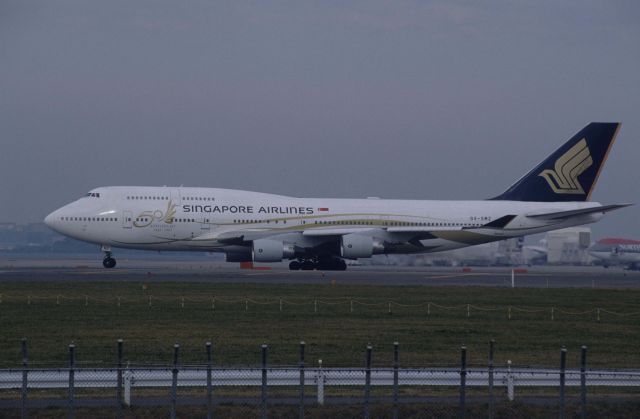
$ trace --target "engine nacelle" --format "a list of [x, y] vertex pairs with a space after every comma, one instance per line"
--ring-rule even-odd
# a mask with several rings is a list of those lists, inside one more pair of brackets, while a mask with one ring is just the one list
[[265, 239], [253, 240], [252, 251], [252, 257], [254, 262], [279, 262], [286, 258], [292, 258], [295, 254], [295, 249], [293, 245], [281, 242], [281, 241]]
[[348, 259], [369, 258], [374, 254], [384, 253], [384, 244], [378, 239], [373, 237], [356, 234], [349, 234], [342, 236], [340, 249], [342, 257]]

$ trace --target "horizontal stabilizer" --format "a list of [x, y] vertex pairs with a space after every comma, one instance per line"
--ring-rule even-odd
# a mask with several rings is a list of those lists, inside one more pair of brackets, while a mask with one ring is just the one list
[[624, 203], [622, 204], [616, 204], [579, 209], [574, 210], [558, 211], [552, 211], [531, 213], [525, 215], [530, 218], [551, 219], [560, 219], [575, 216], [591, 214], [598, 213], [604, 213], [608, 212], [633, 205], [629, 203]]

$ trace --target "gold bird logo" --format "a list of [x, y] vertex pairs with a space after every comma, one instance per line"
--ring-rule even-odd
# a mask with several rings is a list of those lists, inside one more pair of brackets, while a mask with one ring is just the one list
[[588, 169], [593, 163], [591, 155], [585, 139], [583, 138], [558, 159], [555, 164], [554, 170], [545, 169], [538, 175], [545, 179], [553, 191], [557, 194], [586, 194], [578, 180], [578, 176]]

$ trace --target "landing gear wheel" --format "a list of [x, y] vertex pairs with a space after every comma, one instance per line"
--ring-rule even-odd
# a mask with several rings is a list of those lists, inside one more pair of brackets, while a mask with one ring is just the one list
[[313, 261], [307, 260], [301, 263], [301, 270], [306, 270], [308, 271], [313, 270], [316, 268], [316, 264]]
[[103, 260], [103, 266], [106, 268], [114, 268], [116, 265], [116, 261], [114, 258], [108, 257]]
[[101, 249], [104, 253], [103, 266], [106, 268], [114, 268], [116, 265], [116, 261], [112, 256], [111, 247], [107, 245], [102, 245]]
[[291, 263], [290, 261], [289, 268], [291, 270], [299, 270], [301, 269], [301, 265], [300, 262], [296, 261], [292, 261]]

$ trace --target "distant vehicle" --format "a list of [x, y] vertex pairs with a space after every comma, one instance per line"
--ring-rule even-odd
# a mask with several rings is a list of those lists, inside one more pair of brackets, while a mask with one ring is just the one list
[[[370, 258], [375, 254], [401, 254], [438, 252], [596, 222], [606, 213], [630, 204], [603, 205], [588, 200], [619, 129], [620, 123], [590, 123], [503, 193], [491, 199], [469, 201], [301, 198], [237, 190], [206, 188], [125, 186], [99, 188], [46, 216], [45, 223], [52, 229], [70, 237], [102, 245], [104, 268], [113, 268], [116, 264], [111, 247], [157, 250], [187, 250], [225, 253], [228, 262], [278, 262], [289, 259], [291, 270], [345, 270], [347, 260]], [[456, 177], [456, 165], [479, 163], [471, 156], [462, 154], [435, 181], [446, 184], [448, 177]], [[249, 168], [238, 166], [238, 176], [256, 176]], [[324, 179], [309, 179], [309, 188]], [[501, 153], [499, 148], [490, 153]]]
[[627, 269], [640, 270], [640, 241], [636, 240], [620, 238], [605, 238], [598, 241], [589, 248], [589, 254], [598, 259], [600, 264], [605, 267], [614, 266], [625, 266]]

